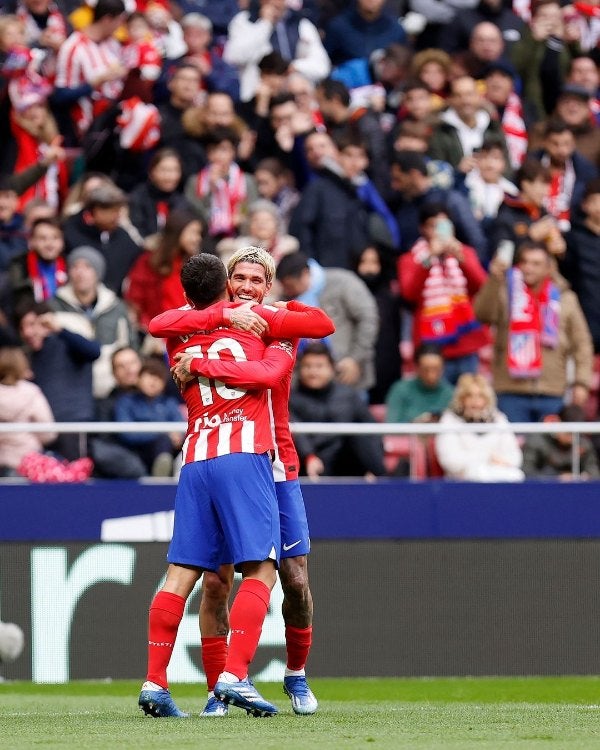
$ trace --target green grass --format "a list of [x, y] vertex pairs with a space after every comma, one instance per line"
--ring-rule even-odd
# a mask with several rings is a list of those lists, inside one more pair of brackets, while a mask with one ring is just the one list
[[193, 748], [203, 750], [303, 750], [316, 747], [328, 750], [368, 748], [391, 750], [402, 748], [485, 748], [490, 750], [520, 748], [600, 748], [600, 678], [591, 677], [560, 677], [552, 678], [504, 678], [311, 680], [311, 684], [320, 701], [320, 711], [313, 717], [295, 717], [279, 685], [265, 684], [258, 687], [266, 698], [276, 701], [282, 713], [272, 719], [251, 719], [235, 708], [225, 720], [208, 720], [197, 718], [205, 697], [196, 685], [174, 685], [171, 690], [179, 706], [195, 714], [189, 720], [156, 720], [143, 717], [136, 705], [139, 682], [74, 682], [64, 685], [37, 685], [21, 682], [0, 684], [0, 747], [9, 750], [36, 748], [79, 748], [100, 749]]

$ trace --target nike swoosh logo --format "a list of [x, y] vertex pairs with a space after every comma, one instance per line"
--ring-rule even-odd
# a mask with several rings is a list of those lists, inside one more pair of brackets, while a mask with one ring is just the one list
[[300, 538], [299, 540], [293, 543], [288, 545], [284, 543], [283, 546], [283, 551], [288, 551], [294, 547], [301, 543], [302, 540]]

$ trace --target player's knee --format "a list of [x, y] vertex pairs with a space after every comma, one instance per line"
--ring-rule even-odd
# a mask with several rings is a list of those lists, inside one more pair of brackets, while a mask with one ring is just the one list
[[227, 601], [231, 592], [232, 585], [229, 581], [224, 579], [213, 573], [205, 572], [203, 580], [202, 591], [202, 597], [215, 603], [220, 602]]
[[281, 560], [280, 573], [280, 578], [283, 591], [288, 598], [292, 597], [297, 598], [305, 598], [309, 596], [309, 590], [308, 571], [305, 557], [299, 558], [288, 558]]

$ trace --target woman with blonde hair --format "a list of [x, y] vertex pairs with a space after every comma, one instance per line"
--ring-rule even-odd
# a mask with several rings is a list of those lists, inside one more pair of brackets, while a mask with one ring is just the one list
[[[48, 423], [55, 421], [50, 405], [40, 388], [28, 380], [32, 375], [26, 355], [20, 347], [0, 347], [0, 422], [31, 422]], [[42, 453], [45, 446], [53, 442], [58, 434], [53, 432], [8, 432], [0, 434], [0, 476], [11, 476], [17, 474], [17, 469], [26, 455], [33, 453]]]
[[[525, 478], [521, 468], [523, 458], [521, 449], [505, 415], [497, 409], [495, 393], [486, 378], [479, 374], [465, 373], [459, 377], [451, 404], [441, 417], [440, 424], [453, 425], [457, 430], [436, 435], [435, 442], [436, 455], [446, 477], [469, 481], [494, 482], [512, 482], [521, 481]], [[467, 424], [496, 424], [500, 426], [496, 431], [481, 433], [463, 431], [461, 427]]]

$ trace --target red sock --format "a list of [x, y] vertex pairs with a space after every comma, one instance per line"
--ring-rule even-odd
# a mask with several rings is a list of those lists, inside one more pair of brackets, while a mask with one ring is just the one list
[[312, 626], [307, 628], [298, 628], [286, 625], [285, 630], [285, 634], [287, 657], [287, 663], [286, 665], [289, 670], [298, 671], [304, 669], [307, 661], [312, 642]]
[[186, 600], [182, 597], [174, 593], [159, 591], [152, 601], [149, 612], [148, 645], [148, 670], [146, 680], [151, 681], [165, 688], [168, 687], [166, 672], [173, 650], [178, 629], [184, 611]]
[[226, 663], [224, 671], [230, 672], [240, 679], [245, 679], [248, 673], [248, 667], [254, 656], [262, 630], [263, 623], [267, 613], [270, 597], [270, 590], [261, 580], [246, 578], [242, 582], [232, 605], [230, 616], [230, 640]]
[[201, 643], [202, 647], [201, 652], [202, 662], [206, 677], [208, 691], [212, 692], [217, 681], [218, 677], [225, 668], [228, 647], [226, 636], [219, 636], [215, 637], [201, 637]]

